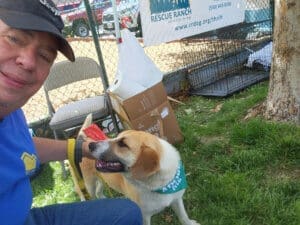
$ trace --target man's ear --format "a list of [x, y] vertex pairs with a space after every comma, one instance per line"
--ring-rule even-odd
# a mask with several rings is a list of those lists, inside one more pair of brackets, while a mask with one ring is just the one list
[[147, 146], [143, 145], [141, 148], [141, 152], [136, 162], [131, 168], [131, 173], [133, 178], [141, 180], [148, 177], [158, 171], [160, 167], [159, 162], [159, 157], [158, 153], [151, 148]]

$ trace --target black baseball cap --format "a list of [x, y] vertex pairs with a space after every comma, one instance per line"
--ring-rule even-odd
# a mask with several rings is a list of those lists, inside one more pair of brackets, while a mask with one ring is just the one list
[[47, 32], [55, 36], [59, 42], [59, 46], [58, 50], [63, 54], [71, 61], [75, 61], [74, 53], [71, 47], [67, 41], [62, 35], [62, 31], [64, 27], [64, 24], [61, 18], [60, 13], [53, 1], [49, 0], [0, 0], [0, 19], [9, 26], [13, 28], [27, 30], [31, 30], [38, 31]]

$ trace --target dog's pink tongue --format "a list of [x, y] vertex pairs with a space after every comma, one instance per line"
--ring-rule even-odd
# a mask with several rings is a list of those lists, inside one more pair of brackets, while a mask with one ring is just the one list
[[98, 171], [105, 172], [119, 172], [123, 171], [123, 167], [121, 163], [117, 162], [108, 162], [101, 160], [96, 160], [95, 162], [95, 166]]
[[96, 168], [103, 169], [105, 169], [107, 167], [107, 163], [104, 161], [100, 160], [96, 160]]

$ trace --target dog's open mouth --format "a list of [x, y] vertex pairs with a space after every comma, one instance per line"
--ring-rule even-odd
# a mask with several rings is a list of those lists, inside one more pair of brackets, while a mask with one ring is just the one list
[[118, 161], [110, 161], [96, 160], [95, 165], [96, 169], [101, 172], [123, 172], [125, 169], [124, 165]]

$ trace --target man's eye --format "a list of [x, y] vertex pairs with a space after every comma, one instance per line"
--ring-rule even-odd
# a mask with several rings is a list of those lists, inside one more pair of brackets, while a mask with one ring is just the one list
[[51, 63], [55, 60], [56, 56], [53, 52], [46, 50], [40, 50], [39, 55], [43, 60], [49, 63]]
[[127, 144], [124, 142], [124, 138], [122, 138], [122, 139], [118, 141], [118, 146], [121, 147], [127, 147], [128, 148]]
[[21, 45], [23, 44], [21, 43], [23, 43], [21, 39], [16, 36], [12, 35], [8, 35], [6, 36], [9, 42], [14, 44]]
[[49, 62], [50, 64], [51, 60], [51, 56], [50, 58], [49, 54], [41, 53], [39, 53], [40, 57], [47, 62]]

